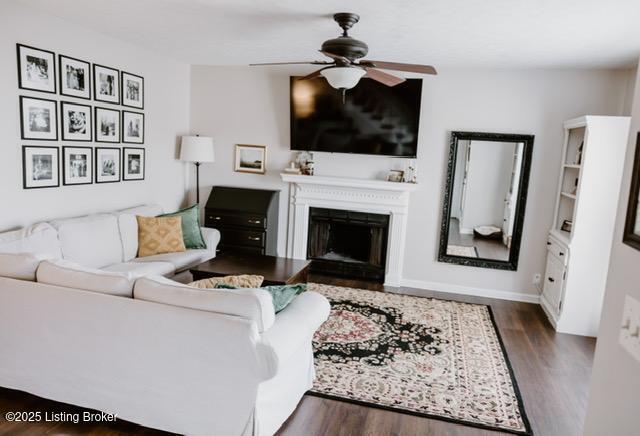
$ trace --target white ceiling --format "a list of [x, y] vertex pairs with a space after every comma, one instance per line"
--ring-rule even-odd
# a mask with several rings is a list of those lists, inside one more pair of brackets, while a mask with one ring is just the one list
[[19, 0], [40, 10], [123, 40], [163, 53], [192, 64], [239, 65], [255, 62], [315, 60], [323, 57], [316, 51], [324, 40], [337, 36], [340, 30], [330, 17], [335, 12], [357, 12], [362, 19], [352, 30], [352, 36], [363, 40], [370, 46], [369, 59], [432, 64], [438, 66], [509, 67], [627, 67], [635, 64], [640, 54], [640, 0], [349, 0], [129, 0], [90, 1], [86, 0]]

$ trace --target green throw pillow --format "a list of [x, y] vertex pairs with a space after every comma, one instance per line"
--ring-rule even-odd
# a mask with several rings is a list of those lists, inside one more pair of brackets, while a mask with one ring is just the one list
[[[289, 285], [279, 285], [260, 287], [270, 293], [272, 297], [275, 313], [280, 312], [290, 304], [296, 296], [307, 290], [307, 284], [293, 284]], [[216, 285], [216, 289], [237, 289], [235, 287], [222, 283]]]
[[196, 204], [193, 206], [179, 210], [173, 213], [159, 215], [159, 217], [163, 217], [180, 216], [182, 219], [182, 229], [184, 244], [187, 249], [202, 249], [207, 248], [200, 229], [199, 214], [199, 206]]

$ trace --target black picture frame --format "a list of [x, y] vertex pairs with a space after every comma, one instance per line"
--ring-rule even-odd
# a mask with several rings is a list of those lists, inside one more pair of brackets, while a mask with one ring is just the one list
[[[122, 122], [121, 117], [120, 110], [95, 106], [94, 109], [94, 118], [93, 122], [94, 126], [94, 141], [100, 143], [104, 143], [115, 144], [120, 143], [121, 139], [121, 124]], [[100, 134], [99, 130], [101, 126], [100, 119], [99, 111], [113, 112], [117, 113], [116, 119], [118, 124], [117, 127], [117, 132], [115, 136], [114, 135], [115, 140], [109, 140], [99, 139], [104, 136]]]
[[[60, 95], [87, 100], [91, 100], [92, 96], [92, 72], [91, 63], [83, 60], [60, 54], [58, 56], [58, 69], [59, 83]], [[86, 87], [88, 96], [86, 96], [70, 93], [65, 92], [64, 80], [65, 76], [63, 69], [64, 64], [63, 59], [65, 59], [84, 64], [86, 64], [87, 78], [87, 82]]]
[[[144, 98], [145, 94], [144, 83], [144, 77], [131, 73], [125, 71], [121, 71], [120, 85], [121, 91], [120, 101], [122, 106], [143, 110], [144, 108]], [[140, 105], [132, 105], [126, 103], [127, 99], [125, 99], [126, 81], [126, 76], [131, 76], [140, 79], [141, 85], [141, 92]]]
[[[18, 43], [16, 44], [17, 60], [18, 84], [20, 89], [35, 91], [53, 94], [57, 94], [56, 71], [56, 56], [54, 52]], [[23, 69], [24, 65], [22, 63], [22, 49], [38, 51], [46, 54], [51, 57], [52, 67], [51, 65], [50, 71], [53, 76], [51, 82], [53, 86], [53, 90], [49, 90], [36, 87], [31, 87], [24, 83], [23, 78]]]
[[[122, 180], [122, 149], [119, 147], [94, 147], [94, 176], [96, 184], [117, 183]], [[118, 166], [118, 176], [117, 180], [101, 180], [99, 175], [101, 171], [99, 167], [100, 162], [99, 159], [99, 155], [101, 150], [111, 150], [119, 152], [118, 158], [114, 160]]]
[[[28, 96], [20, 96], [19, 99], [20, 122], [21, 134], [21, 139], [26, 140], [49, 141], [57, 141], [59, 136], [58, 133], [58, 102], [55, 100], [41, 98]], [[55, 137], [51, 138], [46, 138], [34, 136], [29, 136], [25, 130], [24, 105], [24, 100], [32, 100], [45, 101], [53, 104], [54, 109], [54, 113], [55, 119], [49, 121], [50, 125], [53, 129]]]
[[[94, 155], [93, 148], [88, 146], [62, 146], [62, 184], [65, 186], [73, 186], [93, 184], [94, 163]], [[82, 149], [87, 150], [87, 154], [91, 160], [91, 164], [90, 169], [91, 173], [88, 178], [89, 180], [88, 182], [72, 183], [68, 183], [67, 178], [67, 150], [71, 149]]]
[[[122, 155], [122, 181], [140, 181], [145, 180], [146, 174], [146, 149], [142, 147], [124, 147]], [[142, 171], [142, 177], [130, 177], [128, 171], [128, 162], [126, 162], [128, 150], [136, 150], [141, 152], [142, 158], [142, 163], [141, 167]]]
[[[120, 70], [106, 66], [93, 63], [93, 70], [94, 100], [110, 104], [116, 105], [120, 105], [120, 97], [121, 93], [120, 86]], [[115, 99], [111, 99], [101, 98], [101, 94], [99, 91], [100, 82], [99, 78], [99, 74], [97, 73], [97, 69], [102, 69], [109, 70], [114, 73], [112, 74], [116, 79], [118, 83], [115, 86]]]
[[[59, 147], [55, 146], [24, 145], [22, 147], [22, 162], [23, 184], [23, 189], [36, 189], [55, 188], [60, 186], [60, 172], [59, 168], [60, 164], [60, 151]], [[42, 149], [55, 150], [56, 162], [55, 168], [54, 168], [52, 164], [52, 172], [55, 170], [56, 178], [56, 184], [47, 185], [39, 186], [29, 186], [29, 183], [27, 181], [27, 149]]]
[[636, 145], [634, 157], [629, 196], [625, 221], [625, 225], [623, 233], [623, 243], [632, 247], [640, 251], [640, 233], [636, 233], [636, 222], [638, 218], [639, 209], [640, 187], [640, 132], [638, 132], [636, 139]]
[[[66, 101], [60, 101], [60, 122], [61, 136], [63, 141], [82, 142], [93, 142], [93, 111], [91, 106], [89, 105]], [[79, 106], [88, 108], [87, 112], [89, 116], [87, 130], [89, 134], [89, 139], [76, 139], [70, 138], [66, 135], [65, 114], [65, 106], [68, 105]]]
[[[448, 263], [461, 265], [495, 269], [517, 271], [520, 249], [531, 166], [534, 139], [534, 135], [509, 134], [477, 132], [453, 131], [451, 135], [450, 148], [447, 167], [447, 176], [442, 210], [442, 214], [438, 261]], [[509, 259], [505, 261], [485, 258], [474, 258], [447, 254], [447, 250], [449, 235], [450, 216], [454, 186], [456, 162], [458, 151], [458, 144], [460, 140], [524, 143], [519, 182], [513, 232], [509, 254]]]
[[[144, 113], [122, 110], [122, 116], [120, 129], [121, 131], [122, 143], [131, 144], [144, 144], [145, 128], [145, 117]], [[142, 121], [141, 126], [142, 133], [140, 142], [136, 141], [127, 140], [125, 118], [126, 114], [132, 114], [141, 117]]]

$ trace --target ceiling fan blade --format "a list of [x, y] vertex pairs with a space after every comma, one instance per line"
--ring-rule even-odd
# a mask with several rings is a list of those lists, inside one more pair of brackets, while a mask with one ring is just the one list
[[298, 78], [297, 80], [305, 80], [314, 79], [321, 76], [321, 71], [327, 68], [331, 68], [329, 67], [324, 67], [309, 74], [303, 77]]
[[333, 62], [313, 61], [303, 61], [301, 62], [282, 62], [260, 63], [253, 63], [248, 65], [251, 66], [259, 66], [280, 65], [287, 65], [300, 64], [321, 65], [327, 65], [332, 63]]
[[405, 81], [406, 79], [401, 77], [395, 76], [379, 70], [369, 67], [365, 67], [366, 77], [368, 77], [379, 82], [391, 87], [399, 84]]
[[319, 50], [320, 52], [326, 56], [338, 61], [342, 62], [346, 64], [352, 64], [351, 60], [343, 56], [338, 55], [330, 53], [325, 51]]
[[359, 64], [363, 66], [375, 67], [389, 70], [393, 70], [425, 74], [431, 74], [436, 75], [437, 73], [436, 69], [432, 66], [425, 65], [413, 64], [391, 62], [368, 60], [362, 60]]

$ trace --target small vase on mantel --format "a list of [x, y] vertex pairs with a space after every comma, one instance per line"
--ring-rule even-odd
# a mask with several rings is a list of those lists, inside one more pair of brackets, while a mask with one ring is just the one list
[[408, 164], [404, 172], [403, 178], [403, 182], [408, 183], [417, 183], [417, 169], [415, 160], [409, 160]]

